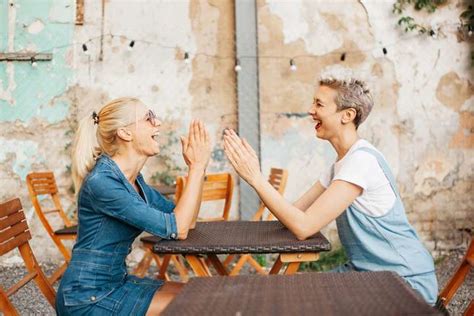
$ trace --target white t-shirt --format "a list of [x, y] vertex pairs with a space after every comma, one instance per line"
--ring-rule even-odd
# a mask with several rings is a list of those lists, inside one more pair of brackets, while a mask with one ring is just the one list
[[[361, 195], [355, 199], [354, 206], [359, 210], [371, 216], [381, 216], [387, 213], [393, 206], [396, 200], [396, 197], [392, 189], [388, 180], [378, 162], [375, 156], [370, 153], [361, 150], [354, 152], [357, 148], [364, 147], [368, 147], [377, 151], [377, 149], [366, 140], [360, 139], [355, 143], [341, 160], [337, 161], [323, 173], [320, 179], [320, 183], [326, 188], [335, 180], [342, 180], [357, 185], [363, 189]], [[331, 180], [332, 170], [334, 166], [334, 178]]]

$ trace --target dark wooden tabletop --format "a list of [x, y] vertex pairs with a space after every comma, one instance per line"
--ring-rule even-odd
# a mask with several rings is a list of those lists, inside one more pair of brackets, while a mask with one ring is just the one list
[[153, 249], [155, 253], [164, 254], [217, 254], [260, 253], [293, 253], [329, 251], [331, 247], [330, 243], [322, 234], [318, 233], [304, 241], [300, 241], [285, 227], [279, 221], [224, 221], [220, 222], [198, 222], [195, 229], [189, 231], [187, 240], [163, 240], [158, 237], [151, 236], [142, 238], [143, 242], [154, 243]]
[[360, 272], [338, 273], [318, 273], [314, 272], [287, 276], [287, 275], [219, 277], [207, 278], [195, 278], [188, 282], [183, 289], [161, 315], [237, 315], [241, 316], [250, 315], [345, 315], [442, 315], [430, 306], [400, 277], [392, 272]]

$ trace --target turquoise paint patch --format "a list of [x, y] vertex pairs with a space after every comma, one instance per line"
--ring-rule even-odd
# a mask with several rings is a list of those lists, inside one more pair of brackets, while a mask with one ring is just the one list
[[45, 118], [48, 122], [52, 124], [55, 123], [62, 121], [68, 115], [69, 107], [70, 106], [69, 102], [64, 101], [60, 101], [50, 105], [43, 105], [41, 108], [40, 113], [41, 117]]
[[32, 162], [38, 163], [39, 162], [44, 162], [44, 158], [39, 156], [38, 151], [38, 144], [32, 141], [8, 140], [4, 139], [0, 139], [0, 148], [3, 148], [0, 152], [0, 161], [4, 161], [6, 159], [7, 155], [13, 153], [15, 156], [15, 160], [13, 166], [13, 172], [19, 176], [22, 180], [26, 180], [26, 176], [31, 170], [31, 166]]
[[[43, 1], [15, 1], [21, 6], [17, 11], [17, 16], [15, 24], [15, 49], [20, 50], [29, 47], [35, 47], [37, 52], [48, 52], [53, 53], [53, 61], [39, 61], [36, 68], [32, 67], [30, 62], [14, 62], [14, 78], [16, 87], [12, 94], [15, 102], [13, 106], [4, 100], [0, 100], [0, 122], [20, 120], [27, 123], [34, 117], [42, 118], [51, 123], [56, 123], [64, 120], [67, 116], [70, 104], [63, 102], [50, 104], [54, 98], [63, 94], [67, 89], [73, 74], [71, 67], [66, 63], [66, 55], [72, 47], [64, 47], [53, 50], [51, 48], [70, 44], [73, 37], [74, 23], [75, 1], [69, 0]], [[25, 27], [38, 20], [44, 24], [44, 28], [37, 34], [30, 34]], [[8, 85], [8, 76], [3, 72], [0, 76], [4, 90]]]

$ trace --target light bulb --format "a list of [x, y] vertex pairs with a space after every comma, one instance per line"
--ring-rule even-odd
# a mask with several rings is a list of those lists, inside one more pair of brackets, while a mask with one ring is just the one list
[[297, 70], [297, 67], [293, 59], [291, 59], [290, 62], [290, 70], [294, 72], [295, 71]]

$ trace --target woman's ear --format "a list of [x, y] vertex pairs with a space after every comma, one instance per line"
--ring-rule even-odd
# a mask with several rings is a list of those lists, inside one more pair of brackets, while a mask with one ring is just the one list
[[354, 121], [355, 117], [356, 119], [357, 111], [353, 108], [348, 108], [343, 111], [343, 114], [341, 120], [342, 124], [347, 124]]
[[117, 136], [124, 141], [129, 142], [133, 140], [132, 134], [128, 129], [124, 128], [119, 128], [117, 131]]

